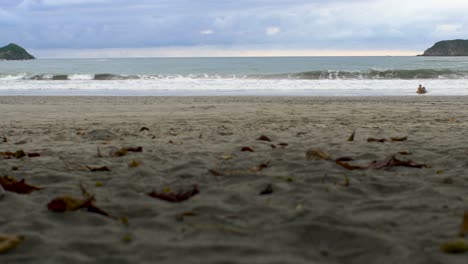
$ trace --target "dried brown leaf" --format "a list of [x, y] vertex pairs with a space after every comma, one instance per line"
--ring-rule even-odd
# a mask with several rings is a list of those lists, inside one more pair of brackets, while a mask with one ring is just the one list
[[108, 172], [112, 170], [106, 166], [98, 167], [96, 167], [86, 166], [87, 169], [92, 172]]
[[231, 155], [223, 155], [221, 158], [224, 160], [230, 160], [234, 157]]
[[176, 193], [175, 192], [159, 193], [154, 191], [148, 194], [151, 197], [160, 199], [168, 202], [177, 203], [185, 201], [196, 195], [200, 192], [197, 185], [194, 185], [191, 190], [185, 191], [180, 191]]
[[269, 195], [273, 193], [274, 191], [272, 184], [268, 184], [259, 194], [260, 195]]
[[398, 154], [403, 155], [411, 155], [412, 153], [408, 151], [401, 151], [399, 152], [398, 153]]
[[0, 254], [2, 254], [6, 253], [10, 251], [19, 245], [23, 242], [25, 238], [23, 236], [17, 235], [12, 235], [0, 234]]
[[455, 240], [449, 241], [441, 245], [441, 251], [445, 252], [443, 253], [454, 254], [459, 254], [463, 253], [468, 252], [468, 244], [466, 240], [462, 239], [457, 239]]
[[271, 139], [268, 137], [264, 135], [261, 136], [256, 140], [263, 141], [271, 142]]
[[103, 156], [99, 147], [98, 145], [97, 148], [97, 156], [98, 158], [102, 158]]
[[254, 152], [254, 150], [250, 147], [242, 147], [241, 150], [243, 152]]
[[63, 197], [58, 197], [49, 202], [47, 206], [50, 211], [63, 213], [64, 212], [74, 211], [82, 209], [86, 209], [90, 212], [100, 214], [108, 217], [112, 217], [111, 215], [94, 205], [94, 196], [87, 197], [81, 198], [76, 198], [69, 196], [61, 196]]
[[393, 155], [380, 162], [375, 161], [371, 163], [369, 167], [371, 168], [378, 169], [389, 167], [399, 167], [397, 166], [404, 167], [421, 168], [425, 168], [429, 167], [425, 164], [419, 164], [412, 161], [403, 161], [398, 159]]
[[124, 156], [128, 154], [128, 152], [143, 152], [143, 148], [141, 147], [127, 147], [118, 150], [112, 153], [111, 154], [112, 157], [120, 157]]
[[[389, 167], [404, 167], [421, 168], [425, 168], [429, 167], [425, 164], [419, 164], [412, 161], [403, 161], [398, 159], [393, 155], [381, 161], [374, 161], [369, 164], [370, 165], [364, 166], [357, 166], [344, 162], [345, 160], [342, 158], [336, 160], [336, 164], [337, 164], [349, 170], [354, 170], [377, 169], [381, 169]], [[346, 161], [351, 161], [352, 159], [348, 160]]]
[[393, 142], [400, 142], [405, 141], [409, 138], [407, 137], [392, 137], [389, 139]]
[[135, 168], [140, 166], [141, 164], [142, 163], [136, 160], [133, 160], [127, 165], [131, 168]]
[[354, 130], [350, 136], [347, 141], [351, 142], [354, 141], [355, 136], [355, 132]]
[[465, 211], [464, 214], [463, 220], [460, 226], [459, 235], [459, 236], [463, 237], [467, 235], [468, 233], [468, 211]]
[[63, 197], [58, 197], [49, 202], [47, 206], [49, 210], [56, 212], [60, 212], [75, 211], [83, 208], [87, 208], [93, 200], [94, 199], [93, 197], [89, 198], [76, 198], [69, 196], [61, 196]]
[[321, 150], [319, 149], [311, 149], [306, 152], [306, 159], [311, 160], [330, 160], [330, 156]]
[[368, 137], [367, 142], [376, 142], [383, 143], [388, 141], [387, 139], [383, 138], [379, 139], [375, 138], [369, 138]]
[[143, 152], [143, 148], [141, 147], [129, 147], [125, 148], [128, 152]]
[[186, 212], [180, 214], [176, 216], [176, 219], [179, 221], [185, 221], [183, 220], [187, 217], [193, 217], [198, 215], [194, 212], [190, 211]]
[[337, 160], [336, 159], [335, 163], [349, 170], [358, 170], [367, 169], [367, 167], [359, 166], [352, 165], [343, 161]]
[[216, 177], [220, 176], [224, 176], [224, 174], [222, 174], [222, 173], [212, 169], [207, 170], [210, 172], [208, 173], [210, 173], [214, 176], [218, 176]]
[[19, 150], [15, 152], [6, 151], [8, 152], [0, 152], [0, 156], [1, 156], [6, 159], [9, 159], [14, 158], [19, 159], [26, 156], [27, 155], [23, 150]]
[[112, 157], [120, 157], [125, 156], [128, 152], [128, 150], [124, 149], [120, 149], [112, 153], [111, 154]]
[[4, 190], [21, 194], [28, 194], [35, 191], [39, 190], [43, 189], [42, 188], [30, 185], [27, 184], [23, 178], [21, 181], [18, 181], [12, 177], [8, 176], [2, 176], [4, 177], [0, 177], [0, 185], [2, 186]]
[[261, 164], [257, 166], [256, 166], [251, 169], [254, 172], [259, 172], [269, 167], [269, 162], [266, 162]]
[[339, 157], [341, 158], [337, 158], [336, 161], [340, 161], [345, 162], [353, 161], [353, 158], [349, 157]]

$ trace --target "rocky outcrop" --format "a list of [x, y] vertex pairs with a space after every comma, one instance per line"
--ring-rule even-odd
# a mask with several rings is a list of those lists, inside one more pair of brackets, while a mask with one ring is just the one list
[[36, 58], [30, 54], [23, 48], [15, 44], [12, 43], [4, 47], [0, 48], [0, 60], [31, 60]]
[[437, 42], [435, 45], [430, 48], [426, 50], [422, 56], [468, 56], [468, 40], [464, 40], [459, 39], [455, 40], [449, 40]]

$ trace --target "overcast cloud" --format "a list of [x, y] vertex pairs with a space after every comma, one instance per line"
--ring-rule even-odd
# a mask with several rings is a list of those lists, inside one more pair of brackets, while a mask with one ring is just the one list
[[411, 1], [393, 0], [314, 0], [239, 0], [233, 1], [211, 0], [39, 0], [0, 0], [0, 44], [14, 42], [48, 56], [59, 50], [64, 54], [76, 50], [75, 54], [86, 57], [86, 53], [102, 49], [123, 53], [137, 50], [151, 55], [151, 50], [159, 50], [154, 55], [163, 55], [164, 51], [170, 50], [177, 54], [177, 50], [196, 53], [197, 47], [206, 52], [212, 50], [249, 51], [254, 50], [265, 52], [269, 50], [280, 51], [327, 51], [338, 50], [355, 52], [364, 51], [422, 51], [440, 39], [468, 38], [468, 17], [465, 13], [468, 8], [468, 1], [462, 0], [431, 1], [415, 0]]

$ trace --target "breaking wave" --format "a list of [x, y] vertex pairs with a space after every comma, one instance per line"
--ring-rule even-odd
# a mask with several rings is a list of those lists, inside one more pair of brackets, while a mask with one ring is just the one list
[[382, 80], [443, 79], [468, 79], [468, 71], [447, 69], [426, 69], [404, 70], [377, 70], [374, 69], [365, 71], [340, 71], [334, 70], [312, 71], [289, 73], [248, 75], [222, 74], [165, 74], [143, 75], [136, 75], [114, 74], [109, 73], [87, 74], [29, 74], [25, 73], [17, 74], [0, 74], [0, 80], [6, 80], [10, 81], [15, 80], [57, 81], [78, 80], [110, 81], [123, 80], [147, 80], [170, 79], [177, 79], [181, 78], [186, 79], [263, 79], [280, 80], [282, 79], [291, 80]]

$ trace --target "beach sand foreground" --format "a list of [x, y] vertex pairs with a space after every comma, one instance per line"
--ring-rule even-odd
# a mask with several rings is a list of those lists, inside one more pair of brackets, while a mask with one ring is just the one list
[[[23, 235], [25, 241], [0, 257], [0, 263], [352, 263], [466, 263], [468, 254], [445, 254], [440, 248], [443, 243], [457, 238], [464, 213], [468, 208], [468, 97], [422, 97], [86, 97], [0, 97], [0, 152], [23, 150], [26, 154], [37, 153], [38, 157], [0, 157], [0, 176], [8, 175], [43, 189], [25, 195], [7, 191], [0, 195], [0, 234]], [[59, 213], [48, 210], [47, 203], [60, 196], [83, 197], [80, 185], [95, 198], [93, 204], [108, 213], [111, 217], [82, 210]], [[393, 155], [398, 161], [412, 161], [411, 166], [395, 166], [395, 160], [365, 169], [373, 160], [382, 161]], [[176, 203], [148, 196], [152, 191], [166, 198], [176, 192], [187, 201]], [[334, 161], [342, 157], [352, 158], [341, 161], [356, 169], [349, 170]], [[368, 142], [369, 138], [388, 139], [384, 142]], [[139, 148], [143, 151], [122, 151], [123, 148]], [[354, 141], [347, 141], [354, 130]], [[391, 141], [392, 136], [403, 141]]]

